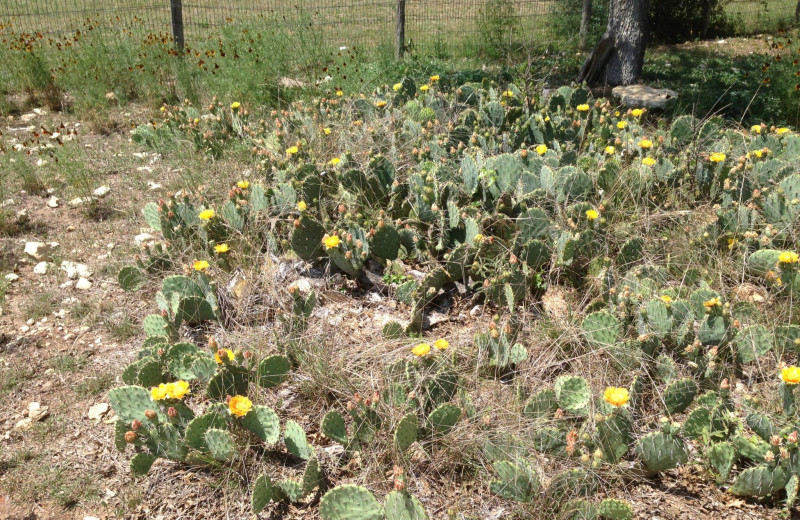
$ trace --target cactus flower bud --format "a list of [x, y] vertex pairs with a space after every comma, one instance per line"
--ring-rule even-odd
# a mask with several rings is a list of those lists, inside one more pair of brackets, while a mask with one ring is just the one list
[[126, 442], [128, 443], [132, 443], [136, 441], [138, 437], [138, 434], [134, 431], [127, 431], [124, 437]]
[[157, 417], [157, 415], [155, 411], [151, 410], [146, 410], [144, 413], [147, 419], [153, 421], [151, 420], [155, 420]]
[[790, 455], [788, 450], [784, 447], [781, 447], [779, 451], [781, 459], [785, 460], [789, 459]]
[[769, 440], [770, 440], [770, 444], [772, 444], [774, 446], [779, 446], [781, 443], [782, 442], [780, 437], [777, 435], [772, 435]]
[[775, 457], [774, 453], [770, 452], [767, 452], [764, 456], [765, 461], [770, 462], [774, 461]]
[[136, 419], [132, 421], [131, 425], [131, 429], [135, 431], [139, 430], [141, 428], [142, 424], [138, 419]]
[[720, 389], [725, 390], [729, 389], [731, 387], [730, 386], [728, 378], [726, 378], [722, 380], [720, 384]]
[[176, 409], [173, 407], [169, 407], [167, 413], [168, 416], [173, 419], [177, 417], [178, 417], [178, 413]]
[[798, 441], [798, 432], [795, 430], [790, 433], [787, 437], [787, 441], [790, 443], [796, 444]]

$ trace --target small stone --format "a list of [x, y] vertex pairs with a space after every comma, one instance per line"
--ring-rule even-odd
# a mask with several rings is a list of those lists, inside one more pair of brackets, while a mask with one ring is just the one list
[[150, 243], [155, 240], [155, 236], [149, 233], [145, 232], [135, 236], [134, 239], [137, 246], [141, 246]]
[[98, 422], [108, 413], [109, 409], [109, 403], [99, 403], [90, 407], [87, 415], [90, 420], [94, 420]]
[[644, 85], [615, 86], [612, 90], [612, 96], [620, 99], [621, 103], [631, 108], [666, 109], [677, 100], [678, 95], [675, 91], [668, 89], [657, 89]]
[[22, 325], [24, 326], [20, 327], [20, 331], [23, 333], [28, 333], [26, 332], [30, 331], [30, 327], [26, 325]]
[[76, 197], [68, 202], [68, 206], [69, 205], [73, 207], [79, 206], [83, 203], [83, 199], [79, 197]]
[[[149, 190], [154, 191], [161, 189], [163, 187], [161, 184], [150, 181], [149, 180], [148, 185]], [[140, 169], [145, 168], [147, 168], [147, 170], [152, 171], [152, 169], [148, 167], [140, 167]]]
[[34, 325], [35, 321], [33, 318], [31, 318], [26, 321], [26, 323], [29, 327], [30, 326]]
[[24, 249], [24, 253], [34, 259], [39, 261], [49, 259], [50, 246], [44, 243], [40, 242], [26, 242]]
[[34, 113], [28, 113], [20, 116], [20, 121], [23, 122], [29, 122], [36, 118], [38, 116]]
[[49, 262], [44, 261], [36, 264], [33, 269], [34, 274], [41, 275], [47, 274], [47, 273], [53, 264]]
[[87, 290], [91, 288], [92, 284], [88, 279], [81, 277], [77, 282], [74, 287], [79, 290]]
[[475, 305], [470, 311], [470, 316], [474, 318], [475, 317], [480, 316], [482, 312], [482, 307], [479, 305]]
[[74, 284], [74, 282], [70, 280], [69, 280], [59, 285], [61, 286], [58, 286], [62, 289], [64, 289], [72, 287]]
[[9, 273], [4, 276], [6, 281], [10, 282], [14, 282], [18, 280], [19, 280], [19, 275], [18, 275], [14, 273]]
[[51, 208], [57, 208], [59, 205], [59, 200], [56, 196], [52, 196], [47, 202], [47, 206]]
[[87, 265], [66, 260], [61, 263], [61, 269], [66, 272], [69, 279], [84, 278], [89, 278], [92, 274]]
[[101, 198], [105, 197], [110, 191], [112, 189], [108, 186], [100, 186], [93, 191], [93, 195], [96, 197]]

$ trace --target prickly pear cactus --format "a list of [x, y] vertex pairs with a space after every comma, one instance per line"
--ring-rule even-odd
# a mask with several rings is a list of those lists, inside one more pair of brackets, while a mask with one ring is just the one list
[[349, 445], [346, 426], [344, 419], [337, 411], [331, 411], [323, 417], [320, 429], [325, 436], [345, 446]]
[[601, 518], [612, 520], [633, 520], [634, 516], [634, 512], [630, 503], [624, 500], [612, 499], [609, 498], [602, 501], [598, 508], [598, 513]]
[[314, 453], [313, 449], [306, 439], [306, 435], [303, 429], [297, 422], [291, 420], [286, 423], [284, 434], [284, 441], [290, 453], [301, 459], [307, 460], [313, 457]]
[[259, 405], [255, 405], [242, 419], [242, 426], [257, 436], [263, 441], [268, 444], [274, 444], [279, 440], [280, 434], [280, 422], [276, 413], [269, 407]]
[[498, 480], [490, 482], [490, 488], [492, 492], [505, 498], [519, 502], [531, 502], [538, 493], [541, 486], [538, 475], [530, 465], [524, 461], [515, 462], [505, 461], [500, 461], [494, 464], [494, 468], [498, 475]]
[[591, 399], [591, 391], [587, 381], [583, 377], [566, 375], [558, 377], [555, 383], [555, 393], [559, 407], [564, 411], [578, 415], [587, 415], [589, 411], [589, 406]]
[[365, 488], [355, 485], [342, 485], [334, 488], [327, 492], [321, 500], [319, 513], [322, 520], [384, 520], [384, 510], [372, 494]]
[[417, 439], [419, 426], [417, 416], [413, 413], [409, 413], [402, 418], [397, 424], [394, 435], [394, 443], [396, 448], [402, 452], [409, 448]]
[[583, 321], [582, 326], [585, 335], [588, 341], [594, 346], [602, 348], [616, 344], [620, 338], [620, 324], [616, 317], [605, 311], [600, 311], [588, 315]]
[[698, 386], [694, 380], [688, 378], [676, 381], [670, 384], [665, 390], [663, 396], [664, 404], [668, 414], [672, 415], [681, 412], [690, 406], [697, 394]]
[[663, 471], [677, 467], [680, 464], [685, 464], [688, 460], [688, 453], [682, 439], [678, 436], [662, 432], [653, 432], [642, 437], [638, 442], [636, 448], [637, 453], [644, 463], [647, 468], [652, 471]]
[[251, 505], [254, 514], [257, 514], [262, 511], [275, 495], [275, 490], [269, 476], [265, 474], [261, 474], [256, 480], [252, 490]]
[[739, 474], [730, 490], [732, 494], [736, 495], [758, 497], [763, 497], [771, 495], [784, 488], [789, 480], [790, 475], [781, 466], [771, 467], [767, 465], [762, 465], [744, 470]]
[[384, 507], [384, 512], [387, 520], [428, 520], [428, 516], [419, 500], [414, 497], [405, 491], [392, 491], [386, 497]]

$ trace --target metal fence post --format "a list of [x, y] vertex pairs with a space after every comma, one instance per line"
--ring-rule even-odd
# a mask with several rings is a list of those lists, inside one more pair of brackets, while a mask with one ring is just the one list
[[397, 0], [396, 21], [396, 50], [395, 55], [398, 60], [402, 59], [404, 54], [405, 48], [405, 10], [406, 0]]
[[171, 0], [171, 27], [176, 49], [181, 55], [184, 50], [184, 28], [183, 23], [182, 0]]

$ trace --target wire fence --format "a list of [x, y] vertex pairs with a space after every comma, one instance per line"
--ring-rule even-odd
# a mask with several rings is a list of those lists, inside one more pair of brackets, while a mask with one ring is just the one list
[[[412, 50], [423, 52], [461, 52], [514, 39], [540, 45], [559, 44], [577, 37], [574, 27], [580, 17], [580, 0], [406, 0], [406, 41]], [[183, 28], [187, 44], [212, 39], [223, 27], [247, 25], [262, 28], [278, 27], [282, 30], [300, 34], [307, 31], [333, 48], [345, 46], [375, 47], [395, 45], [396, 0], [226, 0], [182, 0]], [[0, 0], [0, 23], [18, 33], [69, 34], [89, 25], [96, 29], [100, 26], [111, 31], [124, 27], [134, 27], [157, 34], [171, 34], [171, 4], [179, 0]], [[794, 22], [798, 0], [724, 0], [724, 15], [732, 21], [733, 32], [745, 34], [771, 31]], [[604, 4], [609, 0], [595, 0], [595, 4]]]

